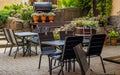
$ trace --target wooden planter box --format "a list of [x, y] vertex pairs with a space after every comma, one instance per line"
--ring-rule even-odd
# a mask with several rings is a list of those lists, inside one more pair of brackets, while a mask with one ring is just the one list
[[96, 30], [92, 28], [88, 27], [76, 27], [75, 32], [77, 34], [82, 34], [86, 33], [87, 34], [88, 32], [88, 35], [91, 31], [92, 34], [96, 34]]

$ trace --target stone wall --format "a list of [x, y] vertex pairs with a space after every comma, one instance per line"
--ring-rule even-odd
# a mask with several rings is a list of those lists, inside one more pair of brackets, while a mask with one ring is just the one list
[[62, 8], [64, 9], [60, 9], [52, 10], [56, 13], [55, 22], [59, 22], [70, 21], [74, 19], [75, 18], [81, 17], [80, 16], [80, 9], [78, 8]]
[[6, 24], [6, 28], [9, 28], [14, 30], [15, 31], [30, 31], [30, 25], [28, 21], [23, 21], [17, 18], [11, 17], [9, 17]]

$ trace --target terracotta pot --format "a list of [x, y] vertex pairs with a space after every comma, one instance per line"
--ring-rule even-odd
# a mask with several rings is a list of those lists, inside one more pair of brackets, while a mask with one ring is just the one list
[[113, 39], [112, 37], [111, 41], [110, 39], [111, 45], [117, 45], [117, 39]]
[[43, 24], [44, 23], [46, 22], [46, 16], [41, 16], [41, 20]]
[[54, 18], [54, 16], [50, 16], [48, 17], [50, 22], [53, 22]]
[[40, 16], [33, 16], [34, 23], [38, 23], [39, 17]]
[[107, 44], [107, 40], [104, 41], [104, 46], [108, 45]]

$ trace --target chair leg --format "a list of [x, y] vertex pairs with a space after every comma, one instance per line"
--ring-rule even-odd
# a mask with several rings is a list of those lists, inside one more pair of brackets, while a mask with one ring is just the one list
[[50, 75], [52, 75], [52, 58], [51, 61], [49, 56], [48, 55], [49, 67], [49, 71]]
[[17, 47], [17, 49], [15, 53], [14, 59], [15, 59], [18, 51], [19, 51], [19, 47]]
[[5, 47], [4, 54], [6, 53], [6, 48], [7, 50], [8, 42]]
[[64, 61], [65, 67], [66, 72], [68, 70], [68, 66], [67, 63], [68, 65], [67, 60]]
[[90, 65], [90, 56], [88, 56], [88, 65]]
[[105, 67], [103, 61], [102, 57], [100, 56], [101, 61], [104, 73], [106, 73]]
[[68, 72], [70, 72], [71, 66], [71, 60], [68, 60]]
[[54, 67], [56, 64], [56, 59], [54, 62]]
[[36, 54], [37, 56], [37, 45], [35, 46]]
[[11, 50], [12, 52], [13, 45], [11, 45], [9, 53], [9, 57], [11, 54]]
[[64, 68], [64, 62], [60, 63], [62, 64], [61, 67], [61, 68], [58, 74], [59, 75], [62, 73], [62, 75], [64, 75], [63, 66]]
[[75, 59], [73, 59], [73, 72], [75, 72]]
[[41, 64], [41, 60], [42, 56], [40, 53], [39, 64], [38, 69], [40, 69]]

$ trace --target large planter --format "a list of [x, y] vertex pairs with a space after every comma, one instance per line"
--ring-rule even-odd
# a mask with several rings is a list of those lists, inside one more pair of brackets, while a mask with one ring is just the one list
[[104, 44], [105, 47], [107, 44], [107, 39], [105, 39]]
[[87, 33], [96, 34], [96, 30], [89, 27], [76, 27], [75, 32], [77, 34], [82, 34], [86, 33], [87, 35]]
[[117, 45], [117, 39], [115, 38], [111, 38], [110, 41], [111, 45]]

